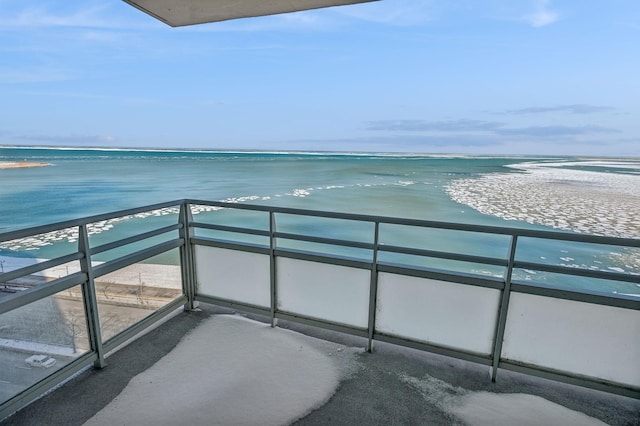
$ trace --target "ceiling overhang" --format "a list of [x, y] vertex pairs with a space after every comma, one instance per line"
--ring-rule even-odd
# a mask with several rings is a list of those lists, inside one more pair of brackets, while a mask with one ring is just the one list
[[173, 27], [223, 21], [233, 19], [277, 14], [329, 7], [369, 2], [378, 0], [123, 0], [131, 5]]

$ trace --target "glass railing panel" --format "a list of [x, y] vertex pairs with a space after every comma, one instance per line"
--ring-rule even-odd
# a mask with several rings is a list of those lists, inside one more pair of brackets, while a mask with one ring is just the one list
[[0, 390], [0, 404], [37, 383], [69, 363], [90, 349], [87, 330], [87, 324], [81, 289], [77, 286], [5, 313], [0, 316]]
[[196, 274], [198, 285], [198, 294], [249, 304], [266, 308], [270, 308], [270, 259], [269, 255], [203, 246], [195, 246], [195, 255]]
[[96, 246], [147, 232], [156, 229], [178, 223], [179, 206], [172, 206], [159, 209], [151, 210], [86, 224], [91, 246]]
[[419, 227], [414, 226], [387, 224], [380, 224], [380, 243], [387, 245], [450, 253], [478, 256], [492, 257], [502, 259], [508, 258], [511, 236], [467, 231]]
[[[513, 279], [537, 285], [550, 286], [555, 288], [591, 292], [621, 294], [640, 298], [640, 248], [581, 242], [550, 240], [538, 238], [521, 237], [518, 241], [516, 256], [516, 264], [525, 262], [530, 263], [514, 270]], [[608, 274], [622, 274], [626, 281], [614, 277], [600, 276], [596, 278], [587, 276], [592, 272], [599, 275]], [[566, 268], [567, 273], [558, 273], [541, 270], [546, 267], [559, 267]], [[574, 269], [576, 275], [572, 275]]]
[[[264, 211], [256, 211], [241, 209], [225, 208], [202, 205], [190, 205], [194, 222], [199, 222], [208, 223], [226, 226], [241, 227], [245, 228], [265, 231], [269, 231], [269, 213]], [[200, 230], [195, 231], [200, 233]]]
[[633, 386], [640, 387], [640, 346], [638, 342], [638, 332], [640, 328], [640, 317], [637, 310], [581, 302], [527, 294], [513, 293], [510, 300], [505, 332], [502, 357], [508, 360], [601, 379]]
[[114, 260], [153, 246], [179, 238], [178, 230], [174, 230], [169, 232], [168, 232], [141, 240], [136, 242], [113, 248], [109, 250], [96, 253], [91, 256], [92, 264], [95, 266], [102, 263]]
[[282, 249], [298, 251], [303, 251], [323, 256], [346, 257], [367, 262], [371, 262], [373, 257], [373, 253], [371, 249], [353, 247], [349, 247], [337, 245], [295, 240], [284, 239], [280, 238], [277, 241], [277, 248]]
[[95, 283], [102, 340], [106, 341], [174, 300], [182, 294], [182, 284], [178, 250], [175, 249], [163, 254], [95, 278]]
[[17, 239], [5, 241], [0, 241], [0, 273], [3, 268], [5, 272], [34, 264], [40, 262], [67, 255], [77, 252], [78, 244], [78, 227], [71, 227]]
[[370, 280], [371, 274], [369, 270], [280, 257], [277, 261], [277, 306], [279, 310], [305, 316], [366, 329], [368, 323]]
[[320, 217], [284, 214], [277, 214], [276, 218], [277, 228], [278, 232], [297, 234], [307, 236], [336, 239], [373, 244], [374, 240], [374, 224], [370, 222]]
[[513, 274], [512, 281], [528, 285], [550, 287], [556, 289], [567, 290], [581, 292], [596, 293], [614, 296], [618, 295], [632, 297], [640, 301], [640, 279], [637, 283], [609, 279], [605, 279], [555, 273], [537, 271], [529, 269], [525, 269], [515, 268]]
[[[0, 282], [0, 302], [2, 301], [2, 297], [11, 294], [43, 286], [57, 279], [62, 278], [80, 271], [80, 265], [79, 261], [72, 261], [53, 267], [45, 269], [25, 275]], [[41, 263], [48, 259], [39, 259], [20, 257], [0, 257], [0, 264], [5, 273], [7, 272]]]
[[393, 264], [410, 268], [429, 269], [454, 274], [459, 273], [476, 275], [486, 277], [499, 278], [503, 278], [506, 268], [505, 266], [453, 260], [405, 254], [401, 253], [387, 252], [382, 249], [378, 254], [378, 261], [381, 263]]
[[198, 237], [209, 238], [247, 244], [260, 245], [267, 247], [269, 246], [269, 239], [268, 235], [255, 235], [250, 232], [268, 233], [270, 228], [269, 225], [269, 212], [224, 208], [202, 205], [191, 205], [194, 223], [196, 222], [225, 227], [241, 228], [248, 232], [234, 232], [227, 230], [216, 230], [198, 227], [192, 228], [195, 236]]
[[196, 228], [195, 236], [198, 237], [208, 238], [236, 243], [256, 245], [267, 247], [269, 247], [269, 236], [248, 234], [236, 232], [232, 232], [200, 228]]
[[640, 275], [640, 248], [582, 242], [551, 240], [538, 238], [520, 237], [518, 243], [516, 261], [531, 262], [546, 265], [555, 265], [588, 270]]
[[[160, 230], [178, 224], [179, 207], [169, 207], [159, 209], [87, 224], [87, 230], [90, 246], [94, 248], [136, 237], [146, 233]], [[148, 247], [179, 237], [179, 230], [175, 229], [160, 234], [113, 248], [93, 254], [92, 261], [105, 262]]]
[[500, 291], [495, 289], [422, 278], [405, 276], [388, 273], [380, 273], [378, 279], [378, 294], [376, 318], [376, 331], [408, 339], [487, 355], [491, 354], [499, 305]]

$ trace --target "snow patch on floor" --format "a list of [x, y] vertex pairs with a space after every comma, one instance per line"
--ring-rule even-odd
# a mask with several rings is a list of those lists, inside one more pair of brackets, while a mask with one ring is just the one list
[[149, 369], [133, 378], [121, 394], [85, 424], [90, 426], [135, 424], [140, 425], [181, 424], [236, 425], [279, 425], [291, 423], [324, 404], [334, 393], [341, 379], [347, 377], [356, 367], [355, 355], [359, 350], [312, 338], [233, 315], [217, 315], [204, 322], [191, 332], [168, 354]]
[[538, 396], [518, 393], [494, 393], [482, 391], [478, 392], [469, 391], [463, 388], [455, 386], [426, 374], [423, 378], [418, 378], [402, 375], [400, 379], [418, 391], [428, 403], [436, 406], [456, 419], [470, 426], [508, 426], [512, 425], [527, 426], [545, 425], [550, 426], [602, 426], [606, 424], [583, 413], [572, 410]]

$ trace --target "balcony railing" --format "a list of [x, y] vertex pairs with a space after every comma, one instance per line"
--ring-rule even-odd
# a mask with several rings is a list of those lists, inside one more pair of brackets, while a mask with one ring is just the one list
[[[274, 326], [279, 318], [365, 337], [370, 351], [375, 339], [488, 365], [493, 381], [501, 368], [640, 398], [640, 296], [640, 275], [634, 268], [596, 267], [549, 260], [557, 250], [572, 261], [578, 256], [638, 260], [640, 240], [534, 230], [461, 224], [195, 200], [181, 200], [0, 234], [2, 271], [0, 275], [0, 363], [5, 367], [0, 372], [0, 420], [91, 364], [102, 368], [109, 353], [179, 308], [193, 309], [199, 301], [269, 316]], [[52, 365], [38, 367], [30, 356], [43, 355], [42, 361]]]

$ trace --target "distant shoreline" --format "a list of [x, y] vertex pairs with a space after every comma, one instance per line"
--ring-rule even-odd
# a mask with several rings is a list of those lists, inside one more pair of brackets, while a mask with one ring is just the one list
[[20, 162], [0, 162], [0, 169], [12, 169], [29, 168], [42, 167], [51, 166], [51, 164], [49, 163], [35, 162], [24, 161]]

